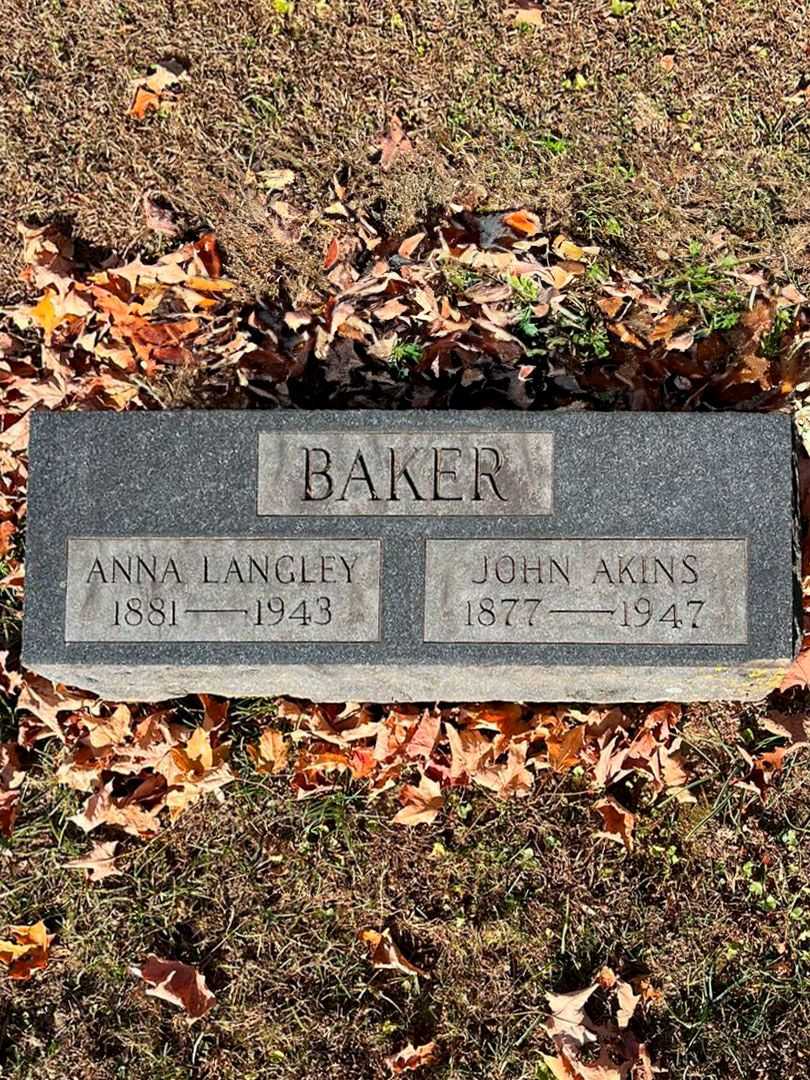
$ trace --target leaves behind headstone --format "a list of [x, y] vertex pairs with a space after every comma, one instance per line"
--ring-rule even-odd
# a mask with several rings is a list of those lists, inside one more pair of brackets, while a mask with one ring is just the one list
[[437, 1046], [435, 1040], [417, 1047], [410, 1043], [397, 1053], [385, 1059], [388, 1067], [395, 1075], [425, 1067], [436, 1063], [438, 1059]]
[[0, 940], [0, 965], [6, 966], [8, 976], [12, 979], [24, 981], [29, 979], [34, 971], [45, 968], [48, 964], [50, 945], [54, 936], [48, 933], [44, 923], [40, 921], [31, 925], [13, 925], [9, 927], [10, 940]]
[[381, 932], [371, 929], [365, 929], [357, 932], [358, 939], [366, 943], [369, 949], [369, 959], [374, 967], [401, 971], [406, 974], [427, 977], [426, 973], [407, 959], [393, 940], [387, 928]]
[[163, 960], [151, 953], [141, 968], [131, 966], [130, 973], [147, 983], [146, 994], [160, 999], [183, 1009], [192, 1021], [204, 1016], [216, 1002], [215, 996], [208, 990], [204, 976], [191, 966], [175, 960]]

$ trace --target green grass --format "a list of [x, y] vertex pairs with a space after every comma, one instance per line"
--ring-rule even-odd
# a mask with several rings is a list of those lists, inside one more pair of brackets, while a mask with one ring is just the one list
[[[597, 837], [593, 797], [576, 774], [544, 783], [527, 799], [503, 803], [482, 792], [454, 792], [445, 815], [433, 826], [405, 829], [390, 824], [395, 805], [389, 794], [370, 801], [359, 786], [347, 784], [322, 799], [294, 800], [285, 775], [266, 777], [253, 773], [243, 747], [274, 711], [272, 701], [234, 703], [234, 763], [242, 777], [227, 790], [225, 803], [204, 799], [148, 844], [125, 838], [120, 849], [124, 876], [92, 888], [61, 865], [89, 844], [66, 820], [79, 800], [51, 780], [59, 755], [45, 744], [27, 784], [21, 825], [1, 856], [0, 923], [44, 917], [58, 936], [49, 969], [0, 998], [0, 1054], [6, 1078], [145, 1078], [182, 1076], [285, 1080], [348, 1075], [360, 1080], [387, 1076], [383, 1058], [407, 1042], [438, 1038], [443, 1061], [428, 1074], [438, 1080], [537, 1077], [541, 1052], [549, 1050], [541, 1030], [546, 992], [584, 987], [604, 963], [630, 975], [644, 972], [663, 998], [633, 1022], [659, 1063], [691, 1080], [777, 1075], [799, 1080], [802, 1034], [810, 1020], [810, 869], [807, 862], [810, 810], [807, 756], [796, 755], [764, 807], [732, 783], [746, 771], [734, 747], [739, 726], [755, 754], [773, 742], [756, 727], [760, 708], [692, 707], [685, 731], [696, 776], [696, 806], [649, 805], [640, 816], [635, 854]], [[190, 1028], [172, 1008], [145, 997], [126, 969], [152, 951], [196, 964], [219, 999], [211, 1016]], [[356, 931], [385, 926], [427, 979], [371, 969]]]

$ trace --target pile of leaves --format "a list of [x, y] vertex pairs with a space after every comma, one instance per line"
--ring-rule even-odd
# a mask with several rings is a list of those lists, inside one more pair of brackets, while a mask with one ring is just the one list
[[[300, 798], [332, 791], [346, 777], [364, 782], [371, 796], [396, 787], [401, 808], [392, 820], [408, 826], [432, 822], [443, 808], [445, 792], [477, 785], [503, 799], [525, 797], [543, 777], [557, 777], [576, 770], [581, 783], [603, 795], [594, 805], [602, 817], [605, 834], [631, 847], [635, 813], [615, 796], [620, 791], [626, 802], [637, 804], [643, 792], [653, 798], [669, 794], [681, 801], [692, 801], [677, 726], [682, 709], [675, 705], [661, 705], [639, 720], [617, 709], [581, 711], [564, 707], [542, 709], [501, 703], [439, 709], [400, 705], [383, 710], [352, 703], [342, 707], [280, 701], [279, 714], [296, 723], [291, 738], [296, 747], [292, 784]], [[287, 762], [288, 750], [278, 729], [267, 728], [253, 754], [260, 769], [273, 770]]]
[[[386, 237], [371, 213], [355, 205], [344, 183], [334, 180], [335, 201], [315, 214], [336, 224], [324, 256], [321, 289], [249, 304], [237, 303], [214, 236], [206, 232], [152, 261], [100, 255], [52, 225], [23, 229], [24, 280], [32, 299], [0, 313], [0, 564], [0, 589], [22, 587], [23, 571], [15, 538], [24, 523], [29, 415], [33, 409], [154, 409], [185, 404], [254, 407], [297, 406], [684, 409], [707, 408], [798, 408], [801, 419], [809, 376], [810, 309], [804, 294], [791, 282], [769, 282], [756, 268], [736, 261], [714, 237], [707, 252], [690, 251], [682, 261], [648, 279], [614, 265], [596, 248], [542, 232], [540, 218], [529, 210], [481, 214], [454, 204], [436, 223], [403, 239]], [[169, 237], [180, 231], [168, 210], [147, 194], [144, 204], [149, 226]], [[291, 241], [302, 234], [292, 226], [305, 215], [279, 196], [268, 206]], [[295, 181], [291, 170], [277, 170], [271, 185], [285, 189]]]
[[[111, 826], [134, 837], [149, 838], [160, 830], [160, 816], [165, 809], [171, 821], [208, 791], [217, 794], [234, 778], [227, 759], [229, 747], [222, 734], [227, 722], [228, 704], [202, 696], [204, 712], [200, 725], [193, 728], [173, 721], [171, 709], [136, 712], [126, 704], [110, 705], [88, 696], [74, 693], [32, 674], [26, 678], [17, 706], [21, 717], [18, 738], [21, 746], [30, 747], [43, 738], [55, 735], [65, 748], [55, 774], [58, 782], [87, 795], [82, 810], [70, 820], [87, 834], [101, 826]], [[100, 857], [97, 851], [90, 862], [97, 866]]]

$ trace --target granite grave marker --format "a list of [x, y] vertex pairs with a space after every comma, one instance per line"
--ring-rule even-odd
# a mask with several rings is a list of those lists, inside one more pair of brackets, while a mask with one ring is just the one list
[[781, 415], [258, 411], [205, 413], [36, 413], [32, 422], [23, 660], [33, 670], [113, 699], [155, 700], [192, 691], [237, 695], [287, 694], [325, 700], [619, 700], [759, 698], [773, 688], [795, 653], [798, 632], [793, 447], [790, 420]]

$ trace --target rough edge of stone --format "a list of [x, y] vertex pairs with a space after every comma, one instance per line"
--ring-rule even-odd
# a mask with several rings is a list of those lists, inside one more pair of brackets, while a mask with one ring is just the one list
[[793, 599], [794, 603], [793, 620], [793, 647], [794, 659], [800, 650], [804, 635], [804, 605], [802, 583], [801, 506], [801, 499], [799, 475], [799, 465], [801, 449], [801, 443], [796, 425], [791, 423], [792, 438], [793, 490], [792, 508], [793, 514], [793, 553], [794, 557], [793, 574]]
[[482, 665], [453, 669], [451, 680], [445, 668], [442, 673], [443, 693], [434, 695], [429, 692], [437, 673], [435, 665], [302, 665], [293, 667], [278, 665], [196, 665], [182, 670], [169, 665], [127, 666], [65, 666], [40, 662], [36, 669], [54, 681], [77, 685], [108, 700], [155, 702], [192, 693], [207, 693], [231, 697], [269, 697], [281, 695], [320, 701], [360, 700], [383, 703], [431, 701], [464, 702], [505, 699], [505, 690], [513, 701], [587, 701], [605, 703], [639, 703], [664, 700], [684, 702], [725, 700], [759, 701], [778, 687], [792, 659], [749, 661], [742, 666], [608, 667]]

